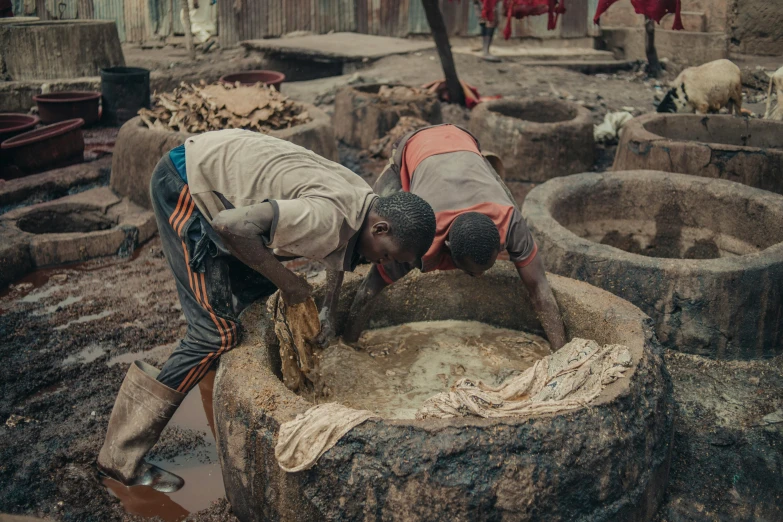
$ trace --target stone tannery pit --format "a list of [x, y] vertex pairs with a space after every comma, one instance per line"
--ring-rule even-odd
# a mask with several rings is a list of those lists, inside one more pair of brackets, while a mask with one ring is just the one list
[[[415, 520], [471, 520], [507, 514], [515, 519], [533, 513], [548, 519], [568, 520], [586, 515], [596, 520], [651, 520], [667, 483], [672, 426], [671, 387], [646, 316], [630, 303], [587, 284], [553, 275], [549, 280], [564, 316], [568, 336], [594, 339], [600, 344], [621, 344], [628, 347], [632, 362], [624, 377], [608, 385], [589, 406], [559, 413], [497, 419], [476, 418], [414, 419], [411, 411], [430, 392], [447, 390], [457, 376], [477, 374], [492, 383], [505, 376], [494, 365], [523, 370], [549, 352], [520, 279], [507, 263], [500, 263], [479, 280], [457, 272], [414, 273], [382, 292], [369, 308], [370, 331], [361, 340], [368, 352], [347, 353], [345, 359], [358, 362], [362, 370], [352, 369], [354, 380], [341, 379], [329, 400], [342, 400], [353, 407], [374, 409], [379, 416], [358, 425], [322, 456], [312, 469], [288, 474], [279, 467], [274, 450], [280, 426], [314, 405], [286, 388], [281, 381], [279, 347], [265, 303], [256, 303], [242, 315], [248, 332], [241, 346], [225, 355], [215, 383], [215, 412], [220, 457], [228, 499], [240, 520], [356, 520], [396, 518]], [[338, 317], [338, 331], [345, 326], [348, 307], [361, 279], [350, 275], [344, 285]], [[324, 373], [329, 387], [329, 364], [341, 359], [326, 357]], [[372, 399], [384, 393], [395, 394], [399, 396], [383, 402]], [[343, 344], [329, 349], [353, 350]], [[373, 384], [374, 372], [384, 374]]]

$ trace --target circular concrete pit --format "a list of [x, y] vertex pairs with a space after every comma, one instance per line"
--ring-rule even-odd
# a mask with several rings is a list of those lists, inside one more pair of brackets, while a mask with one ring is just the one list
[[132, 254], [136, 247], [152, 237], [157, 229], [153, 213], [117, 196], [107, 187], [102, 187], [47, 202], [15, 209], [0, 216], [0, 289], [34, 269], [49, 266], [61, 265], [97, 257]]
[[743, 118], [726, 115], [659, 114], [653, 113], [633, 119], [624, 126], [615, 159], [613, 170], [632, 170], [637, 169], [667, 171], [735, 181], [749, 186], [783, 194], [783, 122]]
[[[553, 275], [548, 277], [563, 314], [568, 334], [596, 340], [599, 344], [618, 343], [629, 347], [633, 362], [623, 378], [609, 385], [590, 406], [564, 413], [500, 419], [461, 418], [431, 420], [371, 419], [351, 430], [309, 470], [288, 474], [279, 467], [274, 452], [279, 427], [313, 405], [281, 383], [279, 346], [264, 302], [255, 303], [241, 318], [246, 331], [242, 344], [222, 357], [215, 385], [215, 412], [220, 461], [231, 510], [244, 522], [257, 520], [304, 521], [337, 520], [403, 520], [444, 521], [497, 519], [510, 520], [651, 520], [667, 485], [673, 423], [671, 387], [648, 317], [630, 303], [585, 283]], [[369, 308], [370, 327], [377, 328], [425, 320], [474, 320], [500, 327], [541, 332], [522, 282], [509, 263], [500, 262], [481, 279], [455, 272], [413, 273], [382, 292]], [[347, 275], [336, 325], [339, 332], [345, 325], [348, 308], [362, 278], [358, 275]], [[315, 294], [322, 297], [324, 288], [319, 286]]]
[[407, 116], [419, 118], [431, 124], [442, 124], [442, 116], [440, 104], [435, 94], [426, 93], [416, 94], [399, 92], [388, 96], [379, 94], [382, 89], [392, 89], [405, 86], [393, 84], [369, 84], [356, 86], [347, 86], [339, 90], [335, 98], [334, 121], [336, 138], [348, 145], [362, 149], [368, 149], [374, 140], [384, 137], [396, 126], [400, 118]]
[[598, 174], [581, 174], [552, 180], [538, 187], [527, 196], [522, 212], [536, 239], [548, 270], [594, 284], [636, 304], [654, 319], [657, 336], [665, 347], [721, 359], [742, 359], [770, 357], [783, 352], [783, 196], [730, 182], [677, 174], [648, 171], [629, 171]]
[[[121, 126], [113, 153], [110, 187], [119, 195], [128, 197], [131, 201], [146, 208], [151, 208], [149, 197], [149, 186], [152, 173], [159, 160], [172, 149], [184, 143], [191, 134], [180, 132], [149, 129], [138, 116]], [[311, 121], [285, 129], [269, 132], [270, 136], [285, 140], [310, 150], [331, 161], [339, 162], [339, 155], [330, 117], [320, 109], [308, 104], [301, 104], [311, 117]]]
[[476, 136], [483, 150], [494, 152], [502, 159], [505, 170], [504, 179], [518, 201], [524, 198], [532, 184], [543, 182], [551, 178], [591, 170], [594, 160], [593, 122], [590, 111], [582, 106], [565, 101], [542, 98], [525, 99], [504, 99], [482, 103], [472, 110], [468, 129]]

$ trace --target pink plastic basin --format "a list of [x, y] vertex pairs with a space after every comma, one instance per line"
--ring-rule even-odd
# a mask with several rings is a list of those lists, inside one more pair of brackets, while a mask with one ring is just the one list
[[43, 123], [55, 123], [78, 118], [83, 119], [86, 125], [99, 122], [99, 104], [102, 93], [86, 91], [64, 91], [33, 96], [38, 107], [39, 115]]
[[254, 85], [257, 83], [261, 83], [272, 86], [279, 91], [281, 85], [285, 79], [285, 74], [276, 71], [266, 70], [257, 70], [231, 74], [221, 77], [219, 82], [233, 85], [237, 81], [244, 85]]
[[20, 113], [0, 113], [0, 143], [15, 136], [31, 129], [41, 121], [38, 117]]
[[84, 154], [84, 141], [81, 129], [85, 121], [79, 118], [58, 123], [20, 134], [3, 142], [0, 146], [4, 158], [14, 166], [13, 173], [9, 175], [9, 168], [4, 171], [3, 178], [17, 177], [82, 162]]

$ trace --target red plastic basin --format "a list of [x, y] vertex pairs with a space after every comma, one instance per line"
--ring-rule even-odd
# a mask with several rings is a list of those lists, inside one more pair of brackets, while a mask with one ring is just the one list
[[20, 134], [3, 142], [0, 146], [4, 158], [16, 167], [13, 174], [9, 175], [6, 170], [2, 177], [7, 178], [30, 174], [82, 162], [84, 154], [84, 141], [81, 129], [85, 121], [79, 118], [58, 123]]
[[99, 121], [99, 104], [102, 93], [86, 91], [65, 91], [53, 93], [37, 95], [33, 97], [37, 105], [40, 118], [43, 123], [55, 123], [78, 118], [83, 119], [86, 125], [90, 125]]
[[31, 129], [41, 121], [38, 117], [20, 113], [0, 113], [0, 143], [6, 140]]
[[219, 80], [222, 83], [234, 85], [237, 81], [244, 85], [254, 85], [259, 82], [264, 84], [273, 86], [279, 91], [281, 85], [285, 79], [285, 74], [276, 71], [266, 70], [258, 70], [254, 71], [249, 71], [222, 76]]

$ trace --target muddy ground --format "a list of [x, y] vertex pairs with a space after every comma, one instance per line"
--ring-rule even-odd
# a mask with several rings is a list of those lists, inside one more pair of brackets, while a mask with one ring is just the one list
[[[231, 520], [230, 507], [225, 501], [208, 413], [211, 409], [209, 379], [192, 391], [151, 456], [158, 462], [184, 474], [188, 483], [182, 491], [172, 495], [130, 491], [110, 483], [108, 488], [99, 481], [94, 466], [117, 391], [131, 361], [137, 356], [159, 366], [186, 330], [174, 287], [158, 239], [153, 239], [131, 258], [95, 260], [75, 267], [57, 268], [30, 275], [0, 294], [0, 445], [0, 512], [34, 515], [59, 520], [99, 521], [140, 520], [139, 514], [173, 520], [209, 521]], [[667, 357], [678, 406], [671, 479], [666, 502], [657, 515], [660, 521], [713, 520], [782, 520], [783, 512], [783, 359], [754, 362], [716, 362], [695, 356], [669, 352]], [[512, 62], [490, 64], [469, 56], [454, 57], [464, 80], [477, 86], [482, 95], [559, 97], [579, 102], [592, 109], [597, 124], [607, 112], [632, 107], [636, 114], [652, 111], [656, 84], [636, 72], [591, 76], [563, 69], [521, 66]], [[284, 84], [283, 92], [331, 111], [335, 89], [350, 82], [395, 81], [416, 85], [441, 77], [436, 53], [429, 51], [406, 57], [392, 57], [381, 60], [354, 74], [306, 82]], [[230, 60], [245, 67], [262, 61], [241, 51], [212, 54], [193, 68], [173, 59], [171, 51], [155, 50], [146, 54], [141, 51], [129, 54], [128, 64], [178, 72], [171, 77], [190, 78], [215, 75]], [[385, 161], [341, 145], [341, 161], [371, 182]], [[452, 123], [466, 123], [466, 111], [446, 106], [443, 117]], [[610, 165], [614, 150], [602, 147], [593, 170], [604, 170]], [[321, 277], [310, 267], [304, 267], [310, 277]]]

